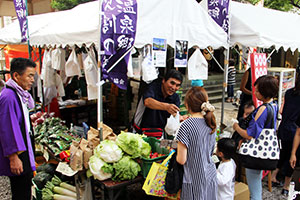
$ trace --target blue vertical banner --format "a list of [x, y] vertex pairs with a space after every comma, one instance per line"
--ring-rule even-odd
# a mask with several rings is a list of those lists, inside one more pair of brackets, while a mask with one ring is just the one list
[[228, 34], [229, 28], [229, 4], [230, 0], [209, 0], [207, 1], [208, 9], [208, 13], [221, 28]]
[[127, 67], [130, 54], [134, 44], [136, 32], [137, 14], [137, 4], [136, 0], [103, 0], [101, 8], [101, 36], [100, 40], [101, 58], [102, 67], [103, 79], [107, 79], [118, 86], [121, 89], [127, 89]]
[[27, 5], [26, 0], [13, 0], [17, 17], [18, 18], [21, 32], [21, 42], [26, 42], [28, 38], [27, 37], [28, 24], [27, 23]]

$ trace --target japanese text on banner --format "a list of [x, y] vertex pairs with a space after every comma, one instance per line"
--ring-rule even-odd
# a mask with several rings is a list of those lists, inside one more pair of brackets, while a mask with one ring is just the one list
[[101, 25], [101, 57], [103, 77], [104, 79], [108, 79], [122, 89], [126, 89], [127, 83], [127, 66], [131, 50], [134, 44], [135, 36], [136, 32], [137, 10], [137, 5], [136, 0], [103, 0], [102, 8]]
[[222, 29], [227, 33], [228, 33], [229, 29], [229, 11], [228, 13], [229, 5], [229, 1], [231, 0], [207, 0], [208, 2], [208, 12], [209, 14]]
[[21, 34], [21, 42], [23, 42], [27, 41], [27, 28], [28, 30], [27, 17], [26, 0], [14, 0], [14, 4], [16, 12], [17, 17], [19, 21], [20, 28]]

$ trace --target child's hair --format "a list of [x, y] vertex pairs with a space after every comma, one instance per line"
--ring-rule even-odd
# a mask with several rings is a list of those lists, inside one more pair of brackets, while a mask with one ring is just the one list
[[237, 146], [236, 147], [236, 143], [233, 139], [229, 138], [223, 138], [219, 140], [217, 144], [218, 151], [223, 153], [225, 159], [227, 160], [232, 158], [236, 152]]
[[247, 101], [244, 105], [244, 109], [245, 109], [249, 108], [253, 106], [254, 107], [253, 101], [251, 100]]
[[[197, 87], [193, 87], [188, 90], [185, 97], [185, 104], [187, 104], [188, 108], [188, 110], [193, 112], [195, 113], [200, 112], [202, 111], [201, 107], [204, 102], [208, 102], [208, 97], [207, 93], [203, 87], [195, 86]], [[206, 113], [204, 116], [206, 124], [212, 129], [212, 130], [211, 134], [215, 132], [216, 126], [216, 120], [214, 115], [213, 112], [209, 111], [206, 111]]]

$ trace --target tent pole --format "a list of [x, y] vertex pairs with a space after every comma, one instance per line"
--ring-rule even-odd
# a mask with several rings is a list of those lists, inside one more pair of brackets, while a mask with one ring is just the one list
[[272, 51], [268, 56], [266, 60], [269, 60], [272, 55], [275, 51], [275, 49], [272, 50]]
[[225, 100], [225, 92], [227, 85], [227, 77], [229, 61], [229, 50], [231, 49], [227, 48], [229, 49], [225, 49], [226, 57], [224, 63], [224, 70], [223, 79], [222, 96], [222, 101], [221, 118], [221, 122], [220, 127], [221, 127], [223, 123], [224, 125], [224, 116]]
[[247, 61], [240, 53], [236, 48], [232, 48], [241, 56], [242, 60], [250, 66], [251, 66]]
[[101, 60], [101, 29], [102, 11], [102, 0], [97, 1], [99, 2], [99, 24], [98, 31], [99, 29], [99, 41], [98, 60], [98, 70], [99, 68], [98, 77], [98, 92], [97, 111], [97, 129], [98, 127], [100, 141], [104, 140], [103, 139], [103, 101], [102, 92], [101, 75], [102, 71]]
[[222, 71], [224, 71], [223, 67], [222, 67], [218, 61], [216, 59], [212, 53], [207, 47], [206, 49], [212, 57], [217, 64], [219, 66]]

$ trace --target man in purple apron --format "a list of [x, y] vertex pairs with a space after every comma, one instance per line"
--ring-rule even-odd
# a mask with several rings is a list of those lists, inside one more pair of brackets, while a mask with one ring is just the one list
[[33, 99], [28, 91], [34, 82], [35, 66], [37, 65], [31, 60], [23, 58], [14, 58], [11, 62], [10, 70], [11, 78], [7, 82], [0, 95], [0, 176], [7, 176], [10, 178], [12, 195], [13, 200], [31, 200], [31, 181], [33, 173], [35, 170], [35, 163], [33, 150], [30, 137], [31, 131], [31, 125], [28, 110], [34, 107], [34, 103]]

